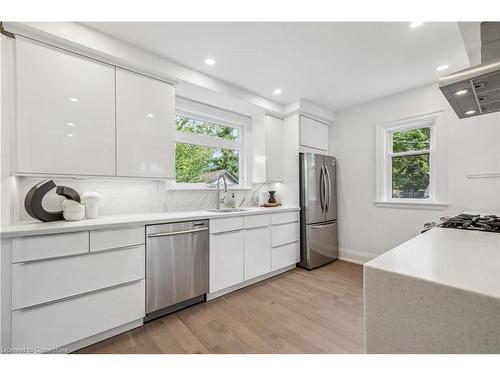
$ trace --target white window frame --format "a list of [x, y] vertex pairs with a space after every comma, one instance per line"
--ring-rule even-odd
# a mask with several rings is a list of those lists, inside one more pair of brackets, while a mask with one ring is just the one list
[[[185, 143], [199, 145], [208, 147], [229, 149], [234, 150], [239, 152], [239, 184], [228, 185], [229, 190], [247, 190], [247, 168], [245, 148], [246, 128], [248, 119], [243, 116], [230, 113], [223, 110], [199, 103], [194, 102], [190, 107], [194, 109], [176, 108], [176, 115], [227, 127], [238, 129], [238, 140], [232, 141], [210, 136], [193, 134], [177, 131], [176, 130], [175, 143]], [[216, 189], [216, 184], [196, 183], [179, 183], [175, 180], [170, 184], [169, 189], [174, 190], [209, 190]]]
[[[421, 115], [384, 123], [377, 125], [377, 196], [375, 202], [378, 207], [423, 208], [439, 209], [444, 208], [448, 205], [444, 199], [444, 192], [442, 166], [443, 144], [440, 139], [442, 116], [442, 111]], [[392, 198], [392, 159], [394, 155], [401, 156], [421, 155], [422, 154], [429, 154], [429, 198], [417, 199], [419, 198]], [[431, 137], [428, 151], [426, 150], [393, 153], [392, 148], [393, 133], [412, 129], [425, 128], [427, 127], [431, 129]]]

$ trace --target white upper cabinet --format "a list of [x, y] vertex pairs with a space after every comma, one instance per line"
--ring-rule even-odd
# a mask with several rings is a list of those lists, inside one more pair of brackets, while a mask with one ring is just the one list
[[283, 120], [274, 116], [269, 115], [265, 115], [264, 121], [266, 133], [266, 182], [279, 182], [283, 181]]
[[20, 173], [37, 173], [115, 176], [115, 70], [112, 66], [18, 37], [16, 41], [17, 106], [16, 160], [14, 171]]
[[329, 138], [329, 128], [328, 124], [315, 120], [305, 116], [300, 116], [300, 143], [302, 147], [309, 148], [302, 151], [316, 152], [324, 154], [328, 154]]
[[116, 73], [116, 120], [117, 176], [139, 177], [174, 178], [175, 156], [175, 90], [174, 85], [117, 68]]

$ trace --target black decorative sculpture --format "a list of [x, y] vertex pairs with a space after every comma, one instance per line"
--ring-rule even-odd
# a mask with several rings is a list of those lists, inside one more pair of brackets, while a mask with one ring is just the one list
[[68, 199], [80, 202], [80, 196], [75, 190], [66, 186], [58, 186], [51, 180], [45, 180], [32, 187], [27, 194], [25, 198], [25, 208], [28, 214], [35, 219], [46, 222], [64, 220], [62, 211], [54, 212], [50, 212], [45, 210], [42, 205], [43, 197], [54, 188], [56, 188], [56, 194], [63, 196]]

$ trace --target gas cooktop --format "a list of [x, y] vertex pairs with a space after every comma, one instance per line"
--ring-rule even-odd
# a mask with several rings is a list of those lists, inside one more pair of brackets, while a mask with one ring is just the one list
[[500, 216], [492, 215], [483, 215], [461, 214], [454, 217], [448, 218], [438, 226], [444, 228], [449, 228], [467, 230], [475, 230], [489, 232], [493, 232], [500, 233]]

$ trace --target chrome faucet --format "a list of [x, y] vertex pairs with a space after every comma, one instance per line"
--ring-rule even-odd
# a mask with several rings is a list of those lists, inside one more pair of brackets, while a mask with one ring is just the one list
[[[220, 209], [221, 207], [221, 203], [224, 203], [226, 194], [227, 192], [227, 187], [226, 172], [225, 172], [220, 175], [219, 176], [216, 181], [217, 187], [217, 209]], [[220, 195], [220, 180], [222, 179], [224, 183], [224, 196], [221, 200]]]

